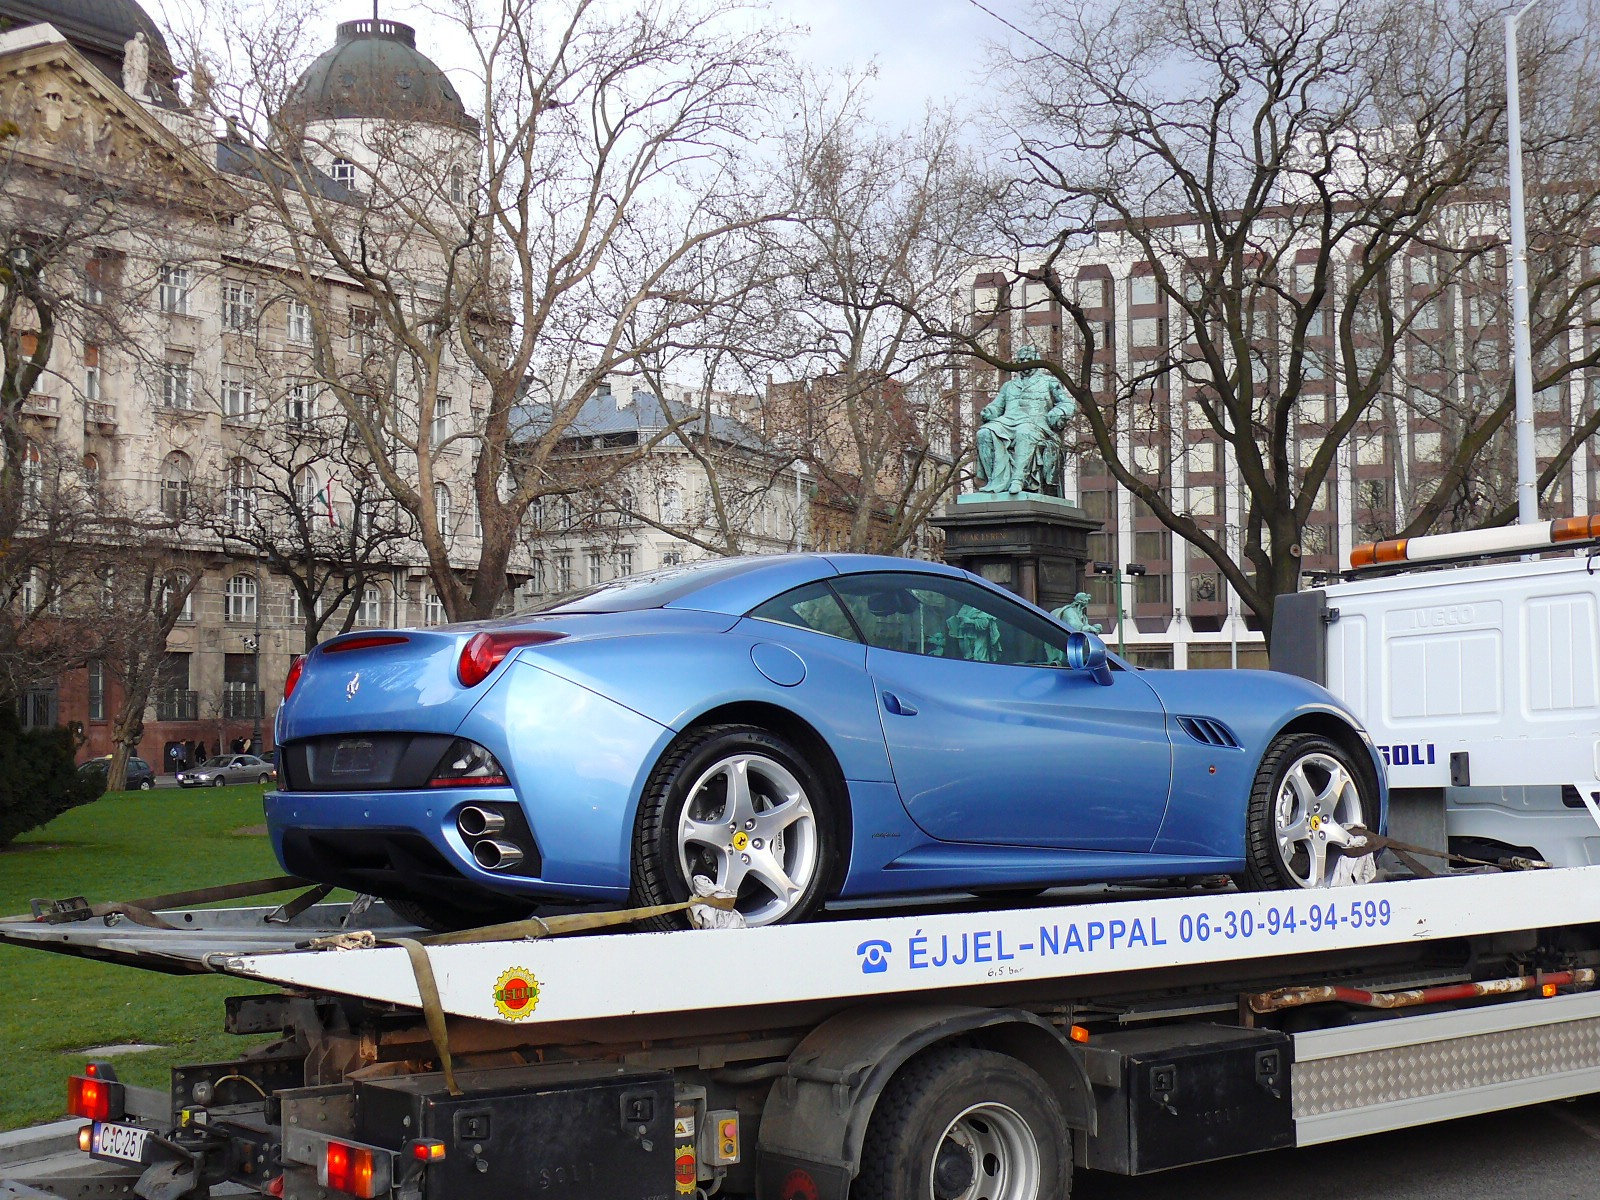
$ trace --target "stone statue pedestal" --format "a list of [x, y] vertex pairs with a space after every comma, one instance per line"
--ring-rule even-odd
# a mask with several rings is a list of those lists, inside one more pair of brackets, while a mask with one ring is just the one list
[[1089, 560], [1087, 537], [1101, 528], [1104, 522], [1085, 516], [1077, 506], [1064, 499], [1032, 493], [1001, 495], [965, 493], [941, 515], [930, 518], [930, 523], [945, 532], [944, 561], [975, 573], [1050, 611], [1070, 602], [1078, 591], [1084, 590], [1085, 566]]

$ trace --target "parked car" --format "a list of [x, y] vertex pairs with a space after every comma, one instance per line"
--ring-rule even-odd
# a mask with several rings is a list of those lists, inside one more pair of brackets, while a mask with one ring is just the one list
[[274, 767], [258, 756], [247, 754], [230, 754], [211, 757], [198, 765], [178, 772], [175, 779], [182, 788], [257, 782], [265, 784], [274, 778]]
[[[149, 763], [138, 756], [130, 756], [127, 766], [126, 779], [128, 789], [149, 790], [155, 788], [155, 775]], [[104, 777], [108, 772], [112, 756], [106, 755], [87, 760], [78, 767], [80, 774], [97, 773]]]
[[697, 875], [735, 893], [748, 924], [802, 920], [829, 898], [1232, 874], [1246, 888], [1315, 888], [1371, 877], [1372, 856], [1343, 857], [1359, 826], [1382, 831], [1387, 798], [1382, 763], [1355, 716], [1317, 684], [1268, 671], [1134, 671], [1087, 635], [973, 575], [944, 565], [880, 557], [803, 554], [711, 561], [623, 579], [493, 623], [345, 634], [297, 660], [277, 720], [281, 790], [265, 799], [273, 847], [290, 873], [379, 895], [410, 919], [440, 927], [509, 918], [541, 900], [660, 903], [685, 900]]

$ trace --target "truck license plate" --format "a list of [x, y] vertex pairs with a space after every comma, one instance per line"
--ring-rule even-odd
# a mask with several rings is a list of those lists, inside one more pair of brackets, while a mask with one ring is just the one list
[[136, 1126], [105, 1122], [96, 1122], [93, 1127], [91, 1154], [98, 1157], [136, 1163], [144, 1163], [150, 1131]]

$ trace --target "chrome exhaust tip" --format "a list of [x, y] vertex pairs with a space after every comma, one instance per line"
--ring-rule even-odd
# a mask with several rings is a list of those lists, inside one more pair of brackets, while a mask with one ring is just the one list
[[468, 805], [458, 815], [457, 822], [458, 828], [465, 837], [476, 838], [500, 832], [506, 825], [506, 820], [503, 814], [497, 811]]
[[509, 870], [519, 864], [524, 856], [522, 850], [513, 843], [494, 839], [485, 839], [474, 844], [472, 848], [473, 858], [484, 870], [499, 871]]

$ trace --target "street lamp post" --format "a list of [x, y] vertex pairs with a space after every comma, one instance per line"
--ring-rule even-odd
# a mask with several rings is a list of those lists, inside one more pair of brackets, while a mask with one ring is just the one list
[[1525, 226], [1519, 93], [1517, 24], [1540, 0], [1533, 0], [1505, 18], [1508, 140], [1508, 190], [1512, 263], [1513, 341], [1518, 513], [1518, 524], [1530, 524], [1538, 521], [1538, 508], [1533, 413], [1530, 322], [1528, 300], [1526, 231]]
[[1124, 570], [1113, 563], [1097, 561], [1093, 563], [1094, 574], [1104, 576], [1110, 576], [1113, 581], [1117, 618], [1118, 657], [1126, 657], [1125, 636], [1125, 620], [1122, 588], [1125, 582], [1132, 582], [1134, 578], [1146, 576], [1147, 570], [1143, 563], [1128, 563]]

